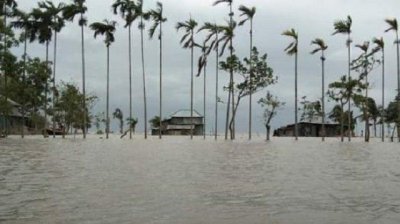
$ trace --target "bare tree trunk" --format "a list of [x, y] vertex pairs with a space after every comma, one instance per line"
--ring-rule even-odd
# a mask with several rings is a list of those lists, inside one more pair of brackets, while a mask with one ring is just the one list
[[[85, 54], [84, 35], [84, 27], [85, 26], [81, 25], [81, 38], [82, 62], [82, 84], [83, 102], [82, 101], [83, 109], [83, 138], [86, 139], [87, 129], [87, 116], [86, 97], [86, 86], [85, 67]], [[83, 20], [83, 15], [81, 12], [81, 20]]]
[[[162, 51], [163, 53], [162, 44], [162, 21], [160, 21], [160, 34], [159, 38], [160, 42], [160, 78], [159, 76], [160, 80], [159, 82], [160, 88], [160, 96], [159, 115], [160, 119], [159, 128], [159, 139], [163, 138], [162, 137], [162, 70]], [[161, 16], [162, 18], [162, 15]]]
[[[147, 103], [146, 88], [145, 71], [144, 52], [144, 45], [143, 28], [145, 27], [142, 27], [141, 30], [141, 51], [142, 63], [143, 87], [144, 105], [144, 138], [147, 139]], [[143, 21], [143, 16], [141, 16], [141, 25], [144, 26]]]
[[[352, 122], [351, 115], [351, 101], [349, 97], [348, 108], [348, 141], [351, 141], [351, 136], [352, 132], [351, 123]], [[351, 50], [350, 46], [351, 42], [350, 34], [349, 33], [348, 42], [348, 80], [350, 80], [351, 74]]]
[[253, 19], [251, 19], [250, 22], [251, 22], [250, 35], [250, 86], [251, 90], [249, 96], [249, 140], [253, 139], [252, 138], [252, 94], [253, 96], [252, 91], [253, 84], [252, 81], [252, 73], [253, 75], [252, 68], [252, 57], [253, 39]]
[[[46, 80], [45, 89], [45, 100], [44, 113], [44, 117], [45, 121], [44, 124], [44, 137], [46, 137], [47, 139], [48, 135], [46, 130], [47, 126], [47, 112], [48, 94], [48, 80]], [[49, 61], [48, 59], [49, 55], [49, 41], [46, 41], [46, 66], [49, 67]]]
[[[216, 90], [215, 107], [215, 140], [217, 140], [218, 132], [218, 101], [219, 97], [218, 96], [219, 78], [219, 55], [218, 44], [217, 42], [216, 51]], [[218, 32], [216, 35], [216, 42], [218, 39]]]
[[[400, 58], [399, 39], [397, 29], [396, 31], [396, 36], [397, 58], [397, 82], [398, 80], [397, 89], [397, 104], [398, 114], [397, 123], [399, 124], [400, 122], [400, 60], [399, 62]], [[400, 125], [398, 125], [397, 126], [398, 140], [400, 143]]]
[[[24, 38], [24, 47], [23, 64], [23, 78], [22, 82], [25, 87], [26, 75], [26, 66], [27, 48], [27, 33], [25, 29]], [[22, 94], [24, 98], [22, 105], [22, 117], [21, 134], [21, 138], [24, 138], [25, 132], [24, 134], [25, 120], [26, 109], [25, 92], [25, 88], [22, 88]]]
[[295, 139], [297, 142], [298, 138], [298, 83], [298, 53], [296, 53], [295, 56]]
[[110, 59], [109, 58], [109, 46], [107, 46], [107, 85], [106, 108], [106, 139], [110, 138], [109, 137], [110, 126], [109, 109], [109, 75], [110, 71], [109, 64]]
[[191, 82], [190, 102], [190, 112], [191, 116], [190, 121], [191, 125], [190, 132], [190, 138], [193, 139], [194, 123], [193, 118], [193, 100], [194, 86], [193, 81], [194, 61], [194, 48], [193, 44], [194, 42], [193, 37], [194, 33], [192, 29], [191, 34], [191, 40], [192, 44], [191, 49]]
[[325, 119], [325, 59], [324, 50], [322, 50], [321, 63], [322, 61], [322, 141], [325, 141], [326, 134]]
[[[128, 30], [129, 34], [128, 35], [129, 49], [128, 50], [129, 56], [128, 54], [129, 60], [129, 120], [131, 123], [132, 119], [132, 46], [131, 29], [131, 25], [129, 25]], [[129, 136], [131, 140], [132, 138], [132, 130], [133, 129], [129, 128]]]
[[384, 129], [385, 117], [385, 82], [385, 52], [383, 47], [382, 49], [382, 109], [381, 114], [382, 118], [381, 134], [382, 142], [386, 141], [385, 140], [385, 133]]
[[341, 101], [341, 123], [340, 121], [341, 125], [340, 129], [341, 137], [341, 142], [344, 142], [344, 105]]
[[56, 69], [57, 51], [57, 33], [58, 32], [54, 31], [54, 39], [53, 64], [53, 81], [52, 79], [53, 87], [53, 91], [52, 104], [53, 114], [52, 118], [53, 138], [55, 138], [55, 128], [56, 130], [55, 118], [56, 112], [55, 107], [56, 89], [55, 83], [56, 75]]
[[266, 125], [266, 140], [269, 141], [270, 141], [270, 129], [271, 129], [270, 125]]
[[203, 138], [206, 139], [206, 77], [207, 63], [206, 61], [204, 68], [204, 78], [203, 76], [204, 80], [203, 87], [204, 87], [203, 92], [203, 110], [204, 116], [203, 114], [204, 118], [203, 131]]

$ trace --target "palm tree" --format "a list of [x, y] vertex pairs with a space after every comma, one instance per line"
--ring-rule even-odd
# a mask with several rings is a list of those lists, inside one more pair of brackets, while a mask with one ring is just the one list
[[[398, 23], [396, 18], [392, 18], [394, 19], [387, 19], [385, 20], [386, 22], [389, 26], [389, 28], [385, 30], [385, 32], [394, 31], [396, 36], [395, 45], [396, 43], [397, 61], [397, 78], [398, 82], [397, 85], [397, 89], [398, 93], [396, 98], [397, 100], [398, 112], [400, 115], [400, 52], [399, 45], [400, 43], [398, 31]], [[400, 136], [400, 133], [399, 126], [397, 132], [399, 133], [398, 135]], [[400, 137], [399, 137], [398, 141], [400, 142]]]
[[116, 23], [117, 22], [113, 21], [104, 20], [104, 22], [96, 22], [91, 24], [90, 27], [94, 32], [94, 36], [95, 38], [99, 35], [104, 35], [105, 37], [104, 43], [105, 43], [107, 50], [107, 92], [106, 113], [106, 137], [108, 140], [109, 134], [110, 121], [109, 114], [109, 75], [110, 71], [109, 66], [109, 54], [110, 56], [109, 51], [110, 46], [115, 40], [114, 34], [116, 30], [115, 25], [116, 27]]
[[214, 24], [206, 22], [201, 28], [200, 26], [199, 32], [204, 30], [208, 31], [208, 35], [207, 35], [205, 40], [204, 43], [209, 46], [208, 49], [207, 54], [208, 54], [212, 51], [210, 50], [215, 50], [216, 54], [216, 85], [215, 89], [216, 93], [215, 98], [215, 131], [214, 135], [215, 140], [217, 139], [218, 131], [218, 110], [219, 96], [218, 97], [219, 80], [219, 34], [221, 31], [221, 27], [216, 24]]
[[[34, 8], [36, 9], [33, 9], [31, 14], [33, 18], [34, 22], [34, 26], [33, 31], [37, 37], [39, 43], [44, 44], [45, 44], [46, 52], [46, 63], [48, 67], [49, 65], [49, 44], [52, 38], [52, 33], [53, 21], [52, 14], [49, 13], [39, 8]], [[45, 99], [44, 112], [45, 128], [47, 128], [47, 115], [48, 93], [48, 82], [46, 82], [45, 89]], [[47, 132], [44, 132], [44, 137], [47, 137]]]
[[80, 15], [78, 22], [78, 23], [81, 28], [81, 38], [82, 72], [82, 90], [83, 98], [82, 105], [84, 109], [82, 114], [83, 118], [83, 136], [84, 140], [86, 138], [87, 130], [87, 121], [86, 98], [86, 88], [85, 65], [85, 56], [84, 33], [84, 28], [87, 24], [87, 18], [83, 15], [87, 12], [87, 7], [83, 4], [85, 4], [85, 0], [73, 0], [73, 3], [65, 7], [64, 6], [63, 15], [64, 19], [69, 21], [73, 21], [76, 15]]
[[381, 118], [382, 116], [381, 137], [383, 143], [385, 138], [384, 130], [385, 118], [384, 114], [385, 110], [385, 95], [384, 97], [385, 89], [385, 47], [385, 43], [382, 37], [380, 38], [375, 38], [373, 39], [373, 43], [376, 45], [373, 51], [374, 52], [376, 52], [381, 51], [382, 53], [381, 63], [382, 67], [382, 101]]
[[159, 61], [160, 65], [160, 74], [159, 79], [160, 79], [159, 83], [160, 87], [159, 86], [160, 90], [159, 114], [160, 120], [159, 137], [161, 140], [162, 136], [162, 129], [161, 131], [162, 124], [161, 126], [162, 118], [162, 67], [162, 23], [163, 23], [167, 21], [167, 19], [163, 17], [163, 6], [161, 2], [157, 2], [157, 9], [155, 10], [150, 10], [149, 14], [153, 21], [154, 22], [149, 31], [150, 40], [151, 39], [152, 39], [154, 35], [157, 28], [159, 28], [159, 33], [158, 37], [160, 45], [159, 47], [160, 53], [160, 57]]
[[[233, 57], [233, 50], [234, 52], [233, 45], [234, 29], [236, 28], [236, 24], [233, 19], [234, 14], [233, 11], [233, 0], [217, 0], [212, 4], [215, 6], [220, 4], [225, 3], [228, 5], [229, 9], [229, 18], [230, 16], [229, 25], [229, 33], [226, 31], [228, 31], [227, 26], [224, 30], [225, 36], [228, 42], [225, 43], [221, 52], [220, 57], [223, 53], [227, 43], [229, 42], [230, 47], [230, 57]], [[232, 114], [233, 112], [235, 103], [234, 100], [234, 93], [233, 84], [234, 86], [233, 68], [231, 68], [230, 71], [229, 92], [228, 97], [227, 108], [227, 112], [225, 130], [225, 139], [227, 139], [228, 135], [229, 122], [230, 110], [230, 103], [232, 108]], [[233, 126], [231, 132], [231, 139], [234, 139], [235, 120], [233, 117]]]
[[325, 51], [328, 47], [325, 43], [323, 39], [317, 38], [311, 42], [312, 45], [316, 45], [316, 48], [310, 53], [313, 54], [314, 54], [320, 51], [321, 51], [321, 58], [320, 56], [322, 67], [322, 113], [322, 141], [325, 141], [326, 132], [325, 125], [325, 59], [326, 61], [325, 55]]
[[[15, 28], [22, 29], [23, 31], [21, 35], [21, 37], [24, 42], [23, 64], [23, 72], [22, 83], [25, 83], [26, 74], [26, 70], [27, 48], [27, 41], [30, 40], [31, 42], [35, 40], [36, 37], [33, 30], [33, 26], [34, 22], [31, 17], [31, 14], [23, 12], [24, 11], [19, 10], [15, 10], [15, 14], [16, 20], [11, 23], [11, 26]], [[25, 101], [23, 101], [22, 104], [22, 112], [21, 110], [22, 118], [21, 138], [24, 138], [25, 113]], [[22, 89], [22, 93], [20, 94], [24, 95], [25, 91], [23, 87]]]
[[[331, 35], [342, 34], [344, 34], [348, 36], [346, 43], [348, 50], [348, 79], [350, 79], [351, 73], [351, 42], [352, 44], [351, 36], [352, 18], [349, 16], [347, 16], [347, 20], [339, 20], [334, 23], [334, 28], [335, 32]], [[352, 122], [350, 110], [351, 110], [351, 103], [349, 100], [348, 105], [348, 111], [349, 109], [348, 118], [348, 140], [351, 141], [351, 132], [352, 134], [351, 125], [351, 120]]]
[[205, 140], [206, 136], [206, 90], [207, 90], [206, 86], [207, 64], [208, 56], [210, 52], [209, 48], [206, 44], [204, 41], [203, 46], [199, 45], [196, 44], [197, 47], [201, 48], [202, 54], [199, 59], [198, 62], [198, 72], [196, 76], [199, 77], [201, 73], [202, 69], [203, 71], [203, 118], [204, 122], [203, 129], [203, 137]]
[[182, 30], [184, 30], [185, 33], [181, 39], [180, 43], [183, 44], [183, 48], [187, 49], [188, 48], [192, 49], [191, 50], [191, 92], [190, 97], [191, 95], [190, 101], [191, 121], [191, 139], [193, 139], [193, 89], [193, 85], [194, 67], [193, 63], [194, 59], [194, 48], [196, 44], [194, 41], [194, 31], [198, 24], [196, 21], [191, 18], [190, 19], [184, 22], [178, 22], [176, 26], [177, 31]]
[[[238, 10], [242, 12], [240, 16], [245, 16], [245, 20], [244, 18], [240, 23], [239, 21], [239, 26], [243, 25], [248, 21], [250, 21], [250, 55], [250, 59], [252, 58], [253, 38], [253, 19], [256, 12], [256, 8], [255, 7], [249, 8], [245, 6], [241, 5]], [[250, 90], [249, 99], [249, 138], [251, 141], [252, 135], [252, 93]], [[250, 73], [250, 86], [252, 86], [252, 63], [250, 63], [250, 69], [249, 67]]]
[[[15, 0], [0, 0], [0, 4], [4, 18], [3, 19], [4, 25], [3, 23], [4, 31], [3, 35], [4, 37], [4, 44], [3, 48], [4, 56], [6, 53], [8, 48], [7, 45], [7, 18], [10, 14], [9, 9], [13, 10], [17, 8], [17, 1]], [[5, 93], [4, 95], [5, 99], [6, 103], [8, 99], [7, 84], [7, 77], [6, 73], [5, 66], [3, 71], [4, 75], [4, 89]], [[6, 134], [8, 133], [7, 116], [8, 118], [7, 114], [4, 114], [5, 120], [5, 125], [4, 129]], [[2, 65], [3, 64], [4, 66], [5, 62], [5, 57], [3, 57]]]
[[[129, 119], [132, 120], [132, 65], [132, 43], [131, 30], [132, 24], [135, 20], [139, 18], [140, 14], [136, 13], [139, 10], [137, 5], [134, 1], [130, 0], [117, 0], [113, 3], [112, 7], [114, 12], [114, 14], [120, 13], [122, 17], [125, 21], [126, 22], [125, 27], [128, 27], [128, 46], [129, 74]], [[132, 138], [132, 134], [133, 130], [129, 128], [130, 138], [131, 140]]]
[[[45, 13], [50, 14], [51, 20], [51, 29], [53, 30], [54, 34], [54, 44], [53, 65], [53, 77], [52, 81], [53, 85], [53, 95], [52, 99], [53, 113], [53, 129], [54, 131], [56, 129], [55, 124], [55, 110], [54, 105], [55, 107], [56, 89], [55, 83], [56, 77], [56, 70], [57, 48], [57, 35], [65, 25], [64, 20], [61, 15], [65, 6], [63, 3], [59, 3], [56, 7], [52, 1], [46, 1], [44, 2], [39, 2], [39, 8], [45, 10]], [[55, 138], [55, 132], [53, 131], [53, 138]]]
[[298, 92], [297, 79], [298, 73], [297, 69], [298, 65], [298, 34], [293, 28], [283, 32], [282, 35], [292, 38], [294, 40], [285, 48], [285, 52], [290, 56], [294, 55], [295, 57], [295, 140], [298, 140]]

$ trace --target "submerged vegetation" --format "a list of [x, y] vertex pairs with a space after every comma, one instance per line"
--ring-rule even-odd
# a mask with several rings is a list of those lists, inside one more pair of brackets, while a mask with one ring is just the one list
[[[0, 131], [2, 135], [19, 132], [23, 138], [27, 128], [30, 134], [42, 133], [46, 129], [64, 128], [64, 134], [73, 129], [82, 131], [84, 139], [89, 128], [94, 124], [98, 133], [103, 133], [102, 124], [107, 138], [110, 132], [110, 75], [110, 47], [116, 40], [114, 34], [117, 29], [117, 23], [112, 20], [88, 23], [86, 16], [88, 9], [85, 0], [73, 0], [56, 4], [51, 1], [41, 1], [29, 13], [19, 9], [16, 0], [2, 0], [0, 14], [0, 72]], [[294, 138], [298, 140], [298, 112], [302, 111], [300, 121], [322, 118], [321, 137], [325, 139], [325, 129], [326, 117], [341, 124], [340, 132], [342, 142], [347, 135], [350, 142], [357, 122], [365, 122], [365, 141], [369, 142], [371, 122], [376, 136], [376, 126], [380, 123], [382, 142], [385, 135], [384, 126], [394, 125], [397, 129], [397, 136], [400, 142], [400, 58], [398, 24], [395, 18], [386, 19], [387, 29], [382, 31], [394, 33], [397, 53], [397, 92], [390, 103], [385, 104], [385, 43], [383, 38], [373, 38], [353, 47], [352, 32], [353, 19], [349, 14], [345, 19], [334, 21], [332, 35], [341, 34], [345, 35], [348, 60], [347, 73], [325, 87], [325, 69], [327, 45], [323, 39], [316, 38], [310, 42], [313, 47], [311, 54], [320, 53], [322, 70], [321, 98], [311, 102], [304, 97], [299, 103], [298, 95], [299, 32], [293, 28], [283, 31], [282, 35], [292, 40], [284, 50], [290, 56], [294, 56]], [[257, 9], [253, 6], [240, 5], [236, 11], [235, 0], [215, 0], [213, 6], [223, 5], [229, 7], [225, 23], [213, 22], [205, 22], [201, 24], [191, 17], [185, 21], [176, 23], [176, 31], [182, 35], [180, 42], [183, 48], [190, 50], [190, 94], [190, 110], [193, 117], [195, 94], [193, 89], [195, 77], [203, 76], [204, 82], [203, 100], [204, 118], [206, 124], [207, 64], [211, 56], [215, 58], [215, 87], [214, 135], [217, 140], [220, 97], [219, 89], [226, 91], [225, 139], [235, 139], [238, 108], [244, 98], [248, 98], [248, 138], [252, 139], [253, 107], [252, 103], [254, 94], [276, 84], [278, 80], [267, 60], [267, 54], [258, 50], [253, 43]], [[163, 34], [163, 23], [168, 21], [161, 1], [148, 11], [144, 9], [144, 0], [114, 0], [110, 8], [115, 15], [119, 15], [123, 20], [128, 33], [127, 56], [129, 66], [126, 79], [129, 83], [129, 113], [124, 117], [122, 110], [118, 107], [112, 115], [119, 123], [119, 132], [125, 136], [129, 132], [131, 139], [139, 119], [133, 117], [132, 100], [132, 27], [137, 23], [140, 34], [140, 49], [143, 91], [143, 119], [145, 138], [147, 138], [147, 112], [146, 71], [144, 48], [144, 33], [148, 32], [150, 39], [157, 37], [159, 46], [159, 110], [158, 119], [153, 118], [150, 122], [153, 128], [161, 126], [163, 114]], [[92, 110], [98, 98], [93, 94], [86, 94], [85, 40], [84, 33], [88, 28], [93, 32], [94, 37], [103, 36], [107, 54], [106, 105], [105, 112], [93, 116]], [[67, 83], [57, 78], [57, 36], [62, 34], [67, 22], [73, 22], [76, 17], [80, 28], [82, 65], [81, 88], [74, 83]], [[263, 117], [268, 139], [271, 127], [270, 122], [284, 104], [268, 90], [266, 96], [257, 101], [264, 109]], [[382, 69], [382, 98], [380, 106], [369, 94], [371, 87], [368, 76], [379, 65]], [[245, 58], [236, 51], [238, 47], [234, 41], [239, 29], [246, 25], [249, 32], [249, 55]], [[29, 44], [36, 42], [44, 46], [45, 58], [40, 58], [27, 51]], [[327, 117], [325, 96], [335, 103], [332, 110]], [[219, 74], [220, 70], [229, 75], [229, 81], [221, 86]], [[16, 56], [12, 51], [17, 48], [23, 48], [23, 53], [21, 57]], [[352, 48], [360, 50], [360, 54], [356, 58], [352, 58]], [[201, 53], [196, 70], [195, 59], [196, 53]], [[53, 60], [49, 60], [49, 51], [53, 48]], [[193, 119], [191, 120], [191, 138], [193, 138]], [[129, 128], [124, 130], [125, 118]], [[393, 142], [395, 132], [393, 128], [391, 138]], [[152, 24], [147, 29], [146, 23]], [[298, 109], [298, 103], [303, 107]]]

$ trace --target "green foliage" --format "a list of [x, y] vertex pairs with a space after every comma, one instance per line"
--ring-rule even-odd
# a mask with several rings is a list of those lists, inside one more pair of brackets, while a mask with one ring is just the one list
[[149, 121], [150, 123], [152, 128], [159, 128], [160, 126], [160, 120], [161, 120], [159, 116], [155, 116]]
[[300, 110], [302, 111], [300, 120], [303, 121], [310, 121], [315, 117], [317, 117], [322, 116], [321, 103], [319, 100], [312, 102], [308, 100], [307, 99], [305, 95], [303, 98], [302, 96], [302, 100], [300, 103], [303, 107], [298, 110]]
[[113, 117], [114, 119], [118, 119], [120, 123], [120, 133], [123, 134], [124, 119], [123, 118], [124, 116], [122, 110], [118, 108], [117, 107], [113, 113]]
[[94, 32], [94, 36], [95, 38], [99, 35], [104, 35], [105, 37], [104, 42], [106, 45], [106, 47], [109, 47], [115, 40], [114, 34], [116, 30], [116, 23], [115, 21], [111, 21], [105, 20], [102, 22], [96, 22], [91, 24], [90, 27]]
[[283, 102], [279, 101], [278, 97], [274, 96], [269, 92], [267, 92], [266, 96], [262, 98], [259, 99], [258, 104], [261, 105], [262, 108], [264, 108], [263, 117], [264, 124], [265, 126], [269, 126], [271, 121], [277, 114], [278, 109], [284, 106], [286, 104]]

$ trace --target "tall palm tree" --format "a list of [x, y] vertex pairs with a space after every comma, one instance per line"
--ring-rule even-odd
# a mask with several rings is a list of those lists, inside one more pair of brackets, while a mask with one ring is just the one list
[[209, 48], [206, 44], [206, 42], [204, 42], [202, 46], [196, 44], [197, 47], [201, 48], [202, 54], [199, 59], [198, 62], [198, 72], [196, 76], [199, 77], [201, 73], [202, 69], [203, 71], [203, 118], [204, 122], [203, 129], [203, 137], [205, 140], [206, 136], [206, 89], [207, 91], [206, 82], [207, 68], [208, 56], [210, 52]]
[[[52, 38], [53, 33], [52, 32], [53, 21], [52, 14], [39, 8], [34, 8], [31, 13], [32, 16], [35, 22], [34, 23], [34, 31], [33, 31], [37, 37], [39, 43], [41, 44], [45, 44], [46, 53], [45, 60], [48, 67], [49, 65], [49, 45]], [[45, 89], [45, 97], [44, 112], [45, 128], [47, 128], [47, 115], [48, 93], [48, 83], [46, 80]], [[44, 137], [47, 137], [47, 132], [44, 132]]]
[[[334, 23], [334, 32], [332, 35], [340, 34], [344, 34], [348, 36], [346, 43], [346, 45], [348, 49], [348, 78], [350, 81], [351, 71], [351, 45], [352, 41], [351, 38], [352, 18], [348, 15], [346, 20], [339, 20]], [[351, 141], [351, 136], [352, 132], [351, 127], [351, 120], [352, 122], [350, 110], [351, 112], [351, 103], [349, 99], [348, 106], [348, 111], [349, 109], [348, 117], [348, 140]]]
[[375, 47], [373, 51], [373, 52], [377, 52], [381, 51], [382, 53], [381, 61], [382, 71], [382, 104], [381, 117], [382, 121], [381, 130], [381, 138], [383, 143], [385, 138], [384, 130], [385, 118], [384, 114], [385, 108], [385, 95], [384, 97], [385, 91], [385, 43], [382, 36], [381, 38], [380, 38], [374, 38], [373, 41], [374, 45], [375, 43]]
[[[53, 5], [55, 4], [51, 1], [47, 1], [43, 2], [39, 2], [39, 8], [45, 10], [45, 13], [50, 14], [52, 22], [51, 25], [51, 29], [53, 30], [54, 34], [54, 44], [53, 65], [53, 79], [52, 77], [53, 91], [52, 103], [53, 109], [53, 130], [57, 129], [56, 128], [55, 117], [55, 108], [56, 89], [55, 82], [56, 78], [57, 52], [57, 35], [65, 25], [64, 19], [61, 15], [63, 11], [65, 6], [62, 2], [57, 5]], [[55, 138], [55, 131], [53, 131], [53, 138]]]
[[[248, 21], [250, 21], [250, 46], [249, 50], [250, 54], [250, 59], [252, 58], [253, 38], [253, 20], [256, 12], [256, 8], [255, 7], [249, 8], [245, 6], [241, 5], [238, 10], [242, 12], [240, 16], [244, 16], [245, 18], [241, 21], [239, 22], [239, 26], [243, 25]], [[252, 136], [252, 93], [250, 90], [249, 99], [249, 140], [251, 140]], [[252, 63], [250, 63], [250, 69], [249, 67], [250, 73], [250, 86], [252, 86]]]
[[325, 51], [328, 47], [325, 43], [323, 39], [319, 38], [315, 38], [311, 43], [311, 44], [316, 46], [316, 48], [310, 53], [313, 54], [314, 54], [321, 51], [321, 58], [320, 56], [322, 67], [322, 99], [321, 97], [322, 105], [322, 130], [322, 141], [325, 141], [326, 134], [325, 123], [325, 59], [326, 61], [325, 55]]
[[[3, 20], [4, 34], [3, 32], [4, 39], [3, 37], [4, 41], [3, 50], [5, 56], [6, 53], [8, 48], [7, 45], [7, 19], [10, 15], [11, 14], [10, 10], [12, 11], [16, 9], [18, 5], [16, 0], [0, 0], [0, 4], [2, 11], [3, 16]], [[2, 63], [4, 67], [3, 69], [4, 77], [4, 88], [5, 94], [4, 92], [5, 102], [9, 101], [8, 100], [7, 81], [7, 76], [4, 64], [5, 64], [5, 57], [3, 57], [3, 59]], [[8, 133], [8, 126], [7, 124], [8, 116], [6, 113], [2, 115], [5, 117], [5, 127], [3, 127], [5, 135], [6, 134]]]
[[73, 0], [73, 3], [64, 7], [63, 14], [64, 19], [69, 21], [73, 21], [75, 17], [75, 16], [79, 15], [79, 18], [78, 23], [81, 28], [81, 39], [82, 73], [82, 88], [83, 98], [82, 105], [84, 109], [82, 114], [83, 118], [83, 136], [84, 140], [86, 138], [87, 130], [87, 123], [86, 94], [86, 79], [85, 72], [86, 74], [85, 63], [85, 56], [84, 33], [84, 28], [87, 24], [87, 18], [83, 15], [87, 12], [87, 8], [85, 5], [85, 0]]
[[[132, 120], [132, 65], [132, 39], [131, 35], [132, 33], [131, 31], [132, 23], [140, 17], [140, 16], [137, 12], [139, 11], [138, 6], [134, 1], [130, 0], [117, 0], [113, 3], [112, 7], [114, 12], [114, 14], [118, 14], [118, 10], [122, 17], [125, 21], [125, 27], [128, 27], [128, 49], [129, 71], [129, 120]], [[132, 134], [133, 130], [129, 128], [130, 139], [132, 139]]]
[[176, 26], [177, 31], [183, 30], [185, 32], [180, 42], [183, 44], [183, 48], [187, 49], [190, 48], [191, 52], [191, 90], [190, 97], [191, 129], [191, 139], [193, 139], [193, 87], [194, 66], [194, 48], [196, 44], [194, 40], [194, 36], [195, 28], [197, 27], [198, 23], [194, 20], [191, 17], [190, 19], [184, 22], [178, 22]]
[[[27, 44], [28, 40], [33, 41], [37, 38], [36, 37], [33, 30], [34, 21], [32, 19], [31, 14], [23, 12], [23, 11], [17, 9], [16, 11], [15, 9], [15, 14], [16, 20], [11, 23], [11, 26], [15, 28], [22, 29], [23, 31], [21, 35], [22, 40], [23, 39], [24, 43], [23, 64], [23, 72], [22, 83], [25, 83], [26, 74], [26, 70], [27, 48]], [[21, 113], [22, 115], [22, 119], [21, 138], [24, 138], [25, 115], [25, 107], [26, 109], [25, 101], [23, 101], [22, 104], [22, 109]], [[23, 87], [20, 94], [25, 95], [25, 91]]]
[[[234, 29], [236, 28], [236, 24], [233, 19], [234, 14], [233, 11], [233, 0], [216, 0], [213, 4], [214, 6], [225, 3], [228, 5], [229, 9], [229, 27], [229, 38], [228, 42], [225, 42], [227, 43], [222, 45], [224, 49], [229, 41], [230, 57], [233, 57], [233, 54], [234, 50], [233, 45]], [[230, 110], [232, 110], [232, 114], [233, 112], [235, 103], [234, 100], [234, 90], [233, 85], [234, 87], [233, 67], [232, 69], [231, 67], [230, 72], [229, 90], [228, 97], [227, 108], [227, 112], [225, 128], [225, 138], [227, 141], [228, 135]], [[231, 132], [231, 139], [234, 139], [235, 120], [233, 117], [233, 126]], [[222, 50], [220, 56], [222, 56], [224, 50]], [[228, 34], [226, 31], [228, 31], [226, 28], [224, 33]]]
[[152, 39], [155, 33], [157, 28], [159, 28], [159, 33], [158, 37], [159, 41], [159, 49], [160, 53], [159, 57], [160, 69], [160, 74], [159, 79], [160, 90], [159, 95], [160, 93], [159, 110], [160, 123], [159, 126], [159, 137], [161, 140], [162, 136], [162, 71], [163, 73], [162, 66], [162, 45], [162, 31], [162, 24], [167, 21], [167, 20], [168, 19], [163, 17], [163, 5], [161, 2], [157, 2], [157, 9], [155, 10], [150, 10], [149, 14], [153, 22], [154, 22], [149, 31], [150, 40], [151, 39]]
[[[235, 21], [232, 21], [227, 23], [229, 24], [221, 26], [220, 27], [222, 35], [220, 37], [218, 41], [221, 48], [219, 56], [221, 57], [224, 53], [227, 47], [229, 48], [230, 52], [230, 56], [232, 59], [234, 50], [232, 44], [231, 44], [234, 37], [234, 29], [235, 31], [237, 25]], [[234, 102], [233, 85], [234, 87], [233, 76], [233, 68], [228, 69], [230, 72], [229, 91], [228, 95], [226, 123], [225, 130], [225, 140], [227, 140], [228, 136], [228, 130], [230, 130], [231, 138], [232, 139], [234, 139], [234, 126], [233, 109], [235, 108], [232, 108], [232, 121], [233, 126], [229, 127], [230, 115], [231, 101]]]
[[106, 113], [106, 137], [108, 140], [109, 136], [110, 123], [109, 112], [109, 76], [110, 70], [109, 68], [110, 54], [109, 52], [110, 46], [115, 40], [114, 34], [116, 30], [115, 25], [116, 27], [116, 23], [117, 22], [113, 21], [104, 20], [104, 22], [96, 22], [91, 24], [90, 27], [94, 32], [94, 36], [95, 38], [99, 35], [104, 35], [105, 37], [104, 42], [106, 46], [107, 50], [107, 92]]
[[207, 53], [208, 55], [213, 49], [216, 53], [216, 74], [215, 101], [215, 131], [214, 136], [215, 140], [217, 139], [218, 131], [218, 108], [219, 98], [218, 94], [219, 82], [219, 34], [221, 31], [221, 27], [216, 24], [214, 24], [206, 22], [201, 28], [200, 26], [199, 32], [204, 30], [208, 31], [208, 35], [207, 35], [205, 40], [204, 43], [209, 46]]
[[[399, 45], [400, 43], [398, 31], [398, 23], [396, 18], [392, 18], [394, 19], [387, 19], [385, 20], [386, 22], [389, 26], [389, 28], [384, 31], [387, 32], [391, 31], [395, 32], [396, 38], [395, 42], [396, 46], [397, 58], [397, 82], [398, 80], [397, 87], [397, 98], [396, 96], [398, 107], [398, 112], [400, 115], [400, 52]], [[398, 131], [398, 136], [400, 136], [400, 134], [399, 126], [397, 126], [398, 128], [397, 133]], [[400, 142], [400, 137], [399, 137], [398, 141]]]
[[297, 87], [298, 71], [298, 34], [293, 28], [283, 32], [282, 35], [292, 38], [294, 40], [285, 48], [285, 52], [290, 56], [295, 56], [295, 140], [298, 140], [298, 85]]

